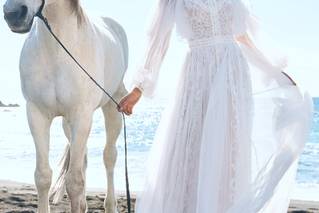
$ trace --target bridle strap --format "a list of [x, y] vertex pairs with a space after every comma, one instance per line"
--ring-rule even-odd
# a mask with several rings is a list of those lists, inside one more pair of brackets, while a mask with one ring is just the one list
[[39, 9], [35, 15], [37, 17], [38, 17], [43, 20], [42, 18], [45, 18], [43, 16], [43, 12], [42, 14], [45, 4], [45, 0], [42, 0], [42, 3], [40, 7], [39, 8]]

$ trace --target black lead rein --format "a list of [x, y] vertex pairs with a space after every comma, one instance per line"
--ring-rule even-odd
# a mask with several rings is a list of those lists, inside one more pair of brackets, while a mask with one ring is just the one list
[[[38, 12], [37, 12], [35, 16], [42, 20], [48, 30], [57, 42], [70, 57], [78, 66], [89, 78], [94, 84], [106, 94], [117, 107], [119, 107], [119, 103], [91, 76], [88, 72], [78, 61], [65, 46], [59, 39], [52, 30], [52, 29], [49, 24], [47, 19], [43, 16], [42, 12], [45, 5], [45, 0], [43, 0]], [[123, 127], [124, 131], [125, 155], [125, 171], [126, 191], [128, 213], [131, 213], [131, 199], [129, 185], [128, 171], [127, 154], [127, 132], [125, 115], [122, 111]]]

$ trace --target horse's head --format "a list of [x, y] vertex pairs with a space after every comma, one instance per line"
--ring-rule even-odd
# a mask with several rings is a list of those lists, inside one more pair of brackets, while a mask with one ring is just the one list
[[4, 14], [4, 18], [12, 31], [18, 33], [24, 33], [29, 32], [32, 26], [34, 17], [40, 9], [42, 5], [43, 1], [41, 0], [6, 0], [6, 2], [3, 7]]

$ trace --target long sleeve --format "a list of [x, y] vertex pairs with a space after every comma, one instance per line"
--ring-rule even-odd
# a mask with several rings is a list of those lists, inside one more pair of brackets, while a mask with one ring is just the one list
[[161, 65], [168, 48], [171, 35], [172, 31], [175, 21], [175, 10], [176, 0], [159, 0], [158, 7], [149, 32], [149, 41], [148, 46], [146, 50], [146, 56], [143, 64], [140, 68], [135, 75], [133, 79], [133, 86], [137, 87], [143, 91], [143, 95], [150, 98], [153, 94], [158, 80], [159, 72]]
[[260, 47], [261, 45], [253, 39], [256, 35], [257, 27], [257, 22], [256, 18], [252, 15], [246, 5], [238, 0], [235, 8], [236, 12], [236, 17], [233, 28], [234, 33], [237, 37], [237, 39], [240, 43], [240, 46], [247, 59], [250, 64], [254, 65], [258, 69], [254, 69], [262, 72], [264, 84], [270, 82], [273, 80], [280, 84], [286, 84], [288, 79], [282, 72], [287, 65], [285, 60], [279, 60], [275, 63], [270, 56], [265, 53]]
[[268, 72], [266, 73], [276, 75], [279, 73], [284, 69], [286, 65], [284, 62], [280, 64], [276, 64], [271, 61], [257, 46], [253, 41], [249, 35], [250, 34], [245, 34], [238, 37], [238, 39], [241, 44], [242, 49], [249, 61], [251, 63], [262, 70]]

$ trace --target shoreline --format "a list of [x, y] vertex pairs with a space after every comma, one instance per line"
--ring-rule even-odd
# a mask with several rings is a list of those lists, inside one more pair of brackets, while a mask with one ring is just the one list
[[[31, 213], [36, 212], [37, 204], [37, 196], [35, 186], [31, 184], [20, 183], [12, 181], [6, 180], [0, 180], [0, 212], [6, 213], [7, 212], [18, 211]], [[102, 189], [92, 189], [88, 188], [87, 193], [88, 213], [104, 212], [103, 205], [105, 194]], [[293, 200], [292, 199], [288, 213], [319, 213], [319, 201], [313, 201]], [[63, 199], [58, 205], [51, 205], [52, 212], [70, 212], [69, 206], [69, 202], [66, 195]], [[118, 209], [119, 213], [126, 213], [126, 200], [124, 192], [117, 192], [118, 204]], [[132, 193], [132, 210], [134, 208], [136, 193]]]

